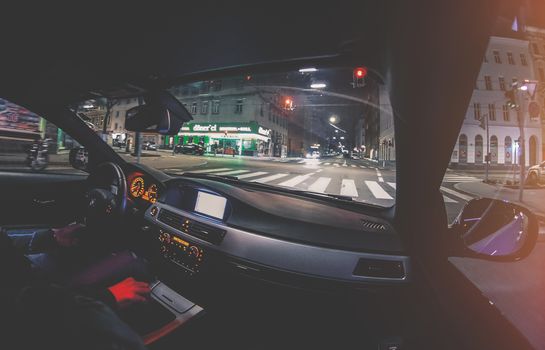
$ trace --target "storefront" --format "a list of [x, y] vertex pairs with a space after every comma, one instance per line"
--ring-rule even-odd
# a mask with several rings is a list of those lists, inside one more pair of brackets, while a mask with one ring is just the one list
[[167, 137], [164, 138], [163, 144], [165, 148], [171, 148], [178, 144], [199, 144], [203, 146], [208, 153], [231, 154], [254, 156], [269, 155], [270, 151], [270, 136], [271, 130], [261, 127], [256, 121], [251, 122], [231, 123], [188, 123], [184, 125], [178, 135]]

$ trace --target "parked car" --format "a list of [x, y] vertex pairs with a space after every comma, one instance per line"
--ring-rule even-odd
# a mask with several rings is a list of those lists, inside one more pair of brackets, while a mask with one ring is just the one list
[[530, 184], [534, 184], [545, 183], [545, 162], [540, 163], [542, 164], [535, 165], [529, 168], [527, 178], [528, 183]]
[[142, 148], [144, 150], [157, 150], [157, 146], [155, 142], [151, 141], [145, 141], [144, 143], [143, 141]]
[[183, 144], [179, 144], [174, 147], [173, 153], [177, 153], [186, 154], [199, 155], [203, 155], [204, 153], [204, 149], [202, 146], [195, 144], [189, 144], [181, 145]]

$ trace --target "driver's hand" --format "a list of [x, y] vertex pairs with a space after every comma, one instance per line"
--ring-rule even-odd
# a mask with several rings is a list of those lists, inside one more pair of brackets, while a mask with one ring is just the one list
[[143, 302], [147, 301], [147, 299], [151, 290], [148, 283], [144, 282], [140, 282], [131, 277], [126, 279], [108, 288], [108, 289], [113, 295], [118, 305], [122, 308], [130, 305], [136, 303]]
[[76, 223], [60, 228], [54, 228], [52, 229], [55, 240], [59, 246], [64, 247], [70, 247], [79, 245], [79, 240], [81, 229], [86, 226]]

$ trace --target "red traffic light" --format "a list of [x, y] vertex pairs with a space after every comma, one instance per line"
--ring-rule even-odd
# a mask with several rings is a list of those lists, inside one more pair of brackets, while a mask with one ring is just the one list
[[367, 69], [364, 67], [359, 67], [354, 69], [354, 76], [358, 78], [364, 78], [367, 74]]

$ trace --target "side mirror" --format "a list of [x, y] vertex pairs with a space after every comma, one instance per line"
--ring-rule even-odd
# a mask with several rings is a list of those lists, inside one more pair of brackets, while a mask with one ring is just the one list
[[462, 256], [480, 258], [497, 261], [515, 261], [523, 258], [530, 254], [536, 244], [538, 235], [538, 220], [532, 212], [522, 206], [504, 201], [483, 198], [469, 201], [454, 222], [451, 228], [457, 240], [462, 243], [463, 252], [457, 252]]
[[181, 103], [177, 99], [167, 92], [162, 91], [151, 93], [144, 97], [145, 105], [134, 107], [130, 109], [126, 112], [125, 125], [125, 129], [129, 131], [142, 132], [155, 132], [164, 135], [177, 135], [184, 123], [193, 119], [191, 115]]
[[69, 162], [73, 168], [74, 168], [79, 170], [88, 171], [89, 165], [89, 157], [88, 152], [85, 148], [81, 147], [77, 147], [72, 149], [71, 149], [69, 153]]

